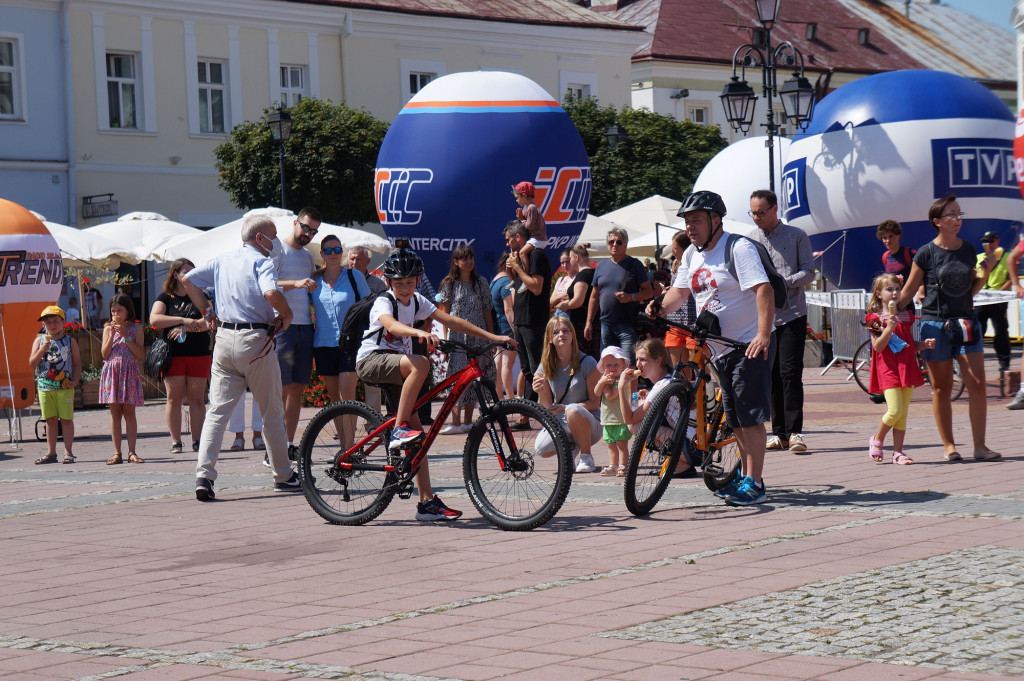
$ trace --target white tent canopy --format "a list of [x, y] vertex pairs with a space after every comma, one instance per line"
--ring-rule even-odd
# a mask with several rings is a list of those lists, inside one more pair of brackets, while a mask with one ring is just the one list
[[[629, 242], [627, 253], [635, 257], [654, 257], [656, 244], [655, 231], [652, 232]], [[659, 242], [662, 247], [662, 258], [669, 258], [671, 241], [676, 231], [684, 229], [684, 221], [678, 220], [672, 224], [661, 227], [658, 231]], [[728, 218], [723, 218], [723, 228], [725, 232], [747, 235], [756, 227], [746, 223]]]
[[654, 231], [656, 223], [667, 224], [674, 224], [679, 221], [677, 214], [682, 202], [659, 195], [654, 195], [600, 216], [605, 220], [613, 222], [626, 228], [631, 239]]
[[609, 230], [616, 227], [621, 229], [625, 229], [624, 227], [608, 220], [594, 215], [588, 215], [583, 229], [577, 241], [578, 244], [584, 244], [589, 243], [588, 251], [591, 257], [605, 257], [609, 255], [606, 242], [606, 237]]
[[98, 235], [114, 242], [120, 246], [116, 254], [124, 261], [134, 264], [148, 260], [166, 261], [163, 255], [165, 247], [172, 242], [188, 237], [202, 234], [201, 230], [176, 222], [156, 213], [133, 212], [120, 217], [115, 221], [98, 225], [81, 231], [89, 235]]
[[[182, 257], [187, 258], [197, 265], [204, 263], [220, 254], [241, 247], [241, 229], [245, 219], [252, 215], [264, 215], [269, 217], [277, 224], [279, 238], [292, 231], [296, 215], [292, 211], [274, 207], [268, 207], [250, 210], [243, 217], [192, 237], [174, 241], [166, 246], [161, 254], [163, 260], [170, 261]], [[307, 247], [313, 254], [318, 263], [320, 262], [319, 243], [326, 235], [335, 235], [347, 250], [355, 246], [361, 246], [371, 251], [384, 253], [392, 248], [388, 240], [364, 230], [322, 223], [317, 234]]]
[[90, 235], [79, 229], [48, 221], [45, 217], [33, 211], [34, 215], [41, 220], [57, 243], [60, 249], [64, 267], [98, 267], [112, 270], [117, 268], [121, 262], [115, 254], [122, 248], [114, 242], [98, 235]]

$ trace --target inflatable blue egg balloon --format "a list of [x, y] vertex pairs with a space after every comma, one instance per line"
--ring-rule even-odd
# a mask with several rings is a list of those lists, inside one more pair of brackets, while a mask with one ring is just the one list
[[503, 72], [462, 72], [441, 77], [422, 88], [399, 113], [385, 137], [377, 162], [374, 192], [379, 219], [389, 239], [410, 236], [412, 248], [423, 258], [427, 275], [435, 286], [448, 273], [453, 249], [466, 243], [474, 249], [477, 273], [492, 277], [505, 246], [503, 229], [516, 215], [517, 204], [511, 187], [525, 180], [535, 184], [535, 200], [546, 220], [549, 258], [557, 265], [559, 251], [576, 242], [587, 216], [591, 191], [591, 171], [583, 142], [570, 117], [544, 89], [525, 76]]
[[876, 237], [877, 226], [887, 218], [900, 222], [903, 230], [902, 245], [915, 249], [936, 237], [934, 228], [928, 221], [928, 209], [938, 199], [955, 194], [965, 216], [959, 236], [981, 250], [980, 238], [989, 229], [999, 232], [1007, 249], [1016, 241], [1024, 204], [1014, 173], [1013, 145], [1015, 117], [1006, 105], [985, 87], [960, 76], [936, 71], [908, 70], [868, 76], [838, 88], [819, 102], [806, 132], [793, 138], [782, 179], [777, 188], [786, 222], [804, 229], [810, 235], [814, 251], [825, 251], [818, 262], [827, 279], [839, 288], [869, 288], [874, 276], [881, 272], [884, 247]]

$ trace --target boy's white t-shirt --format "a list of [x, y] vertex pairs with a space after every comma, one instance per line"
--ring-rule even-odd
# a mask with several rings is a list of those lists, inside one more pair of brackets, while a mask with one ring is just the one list
[[408, 336], [396, 336], [386, 331], [379, 333], [383, 327], [380, 321], [381, 315], [386, 314], [394, 316], [393, 300], [398, 303], [396, 320], [403, 324], [410, 326], [431, 316], [437, 309], [435, 305], [419, 293], [414, 293], [407, 306], [392, 298], [393, 293], [389, 292], [380, 296], [374, 302], [369, 315], [370, 323], [366, 333], [357, 353], [356, 361], [359, 362], [376, 350], [389, 350], [404, 354], [412, 354], [412, 338]]
[[[727, 235], [723, 234], [713, 250], [698, 252], [692, 244], [682, 258], [673, 286], [690, 290], [695, 299], [697, 314], [706, 309], [715, 314], [719, 319], [723, 336], [742, 342], [749, 342], [757, 335], [758, 319], [756, 297], [747, 293], [750, 288], [768, 280], [755, 246], [749, 240], [741, 239], [735, 243], [732, 254], [738, 280], [734, 280], [725, 264]], [[720, 354], [726, 354], [732, 350], [731, 346], [722, 347], [713, 343]]]

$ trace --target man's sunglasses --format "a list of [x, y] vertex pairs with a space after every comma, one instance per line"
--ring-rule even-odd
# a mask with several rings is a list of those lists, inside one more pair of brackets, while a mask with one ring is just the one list
[[608, 240], [607, 243], [610, 246], [618, 245], [622, 245], [625, 243], [624, 240], [619, 239], [615, 239], [613, 240]]
[[310, 226], [300, 221], [298, 223], [303, 232], [312, 236], [318, 234], [318, 229], [310, 227]]

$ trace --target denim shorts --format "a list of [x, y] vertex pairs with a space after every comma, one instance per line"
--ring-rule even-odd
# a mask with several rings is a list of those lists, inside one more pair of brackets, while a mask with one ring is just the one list
[[276, 335], [276, 352], [280, 368], [282, 385], [286, 386], [295, 383], [305, 385], [311, 380], [313, 357], [313, 325], [291, 325]]
[[920, 323], [919, 340], [924, 341], [934, 337], [935, 341], [935, 348], [921, 350], [922, 358], [926, 361], [936, 362], [949, 360], [956, 356], [983, 352], [983, 336], [979, 332], [977, 342], [953, 348], [949, 343], [944, 332], [942, 320], [930, 320], [922, 319]]

